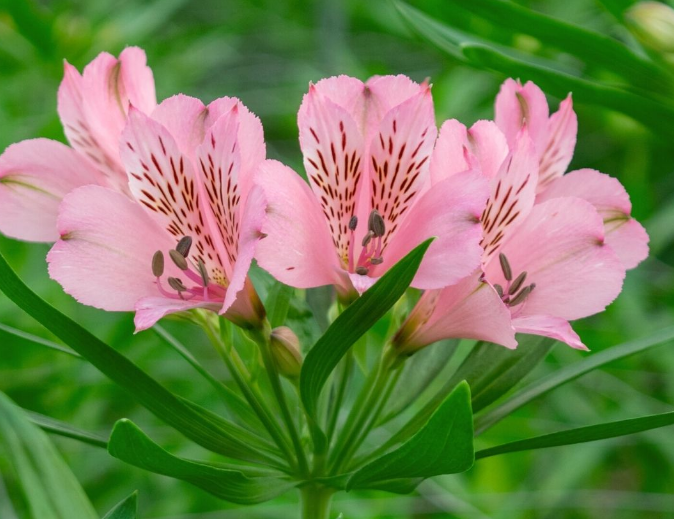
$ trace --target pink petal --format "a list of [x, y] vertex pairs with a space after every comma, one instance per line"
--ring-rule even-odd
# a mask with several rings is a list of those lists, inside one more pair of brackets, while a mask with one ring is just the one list
[[549, 337], [558, 340], [567, 344], [573, 348], [587, 351], [588, 349], [582, 342], [579, 337], [566, 320], [555, 317], [543, 315], [530, 315], [530, 316], [514, 318], [512, 321], [517, 333], [529, 334]]
[[200, 259], [207, 268], [210, 279], [221, 286], [226, 286], [228, 277], [231, 273], [227, 253], [216, 229], [211, 226], [213, 218], [207, 211], [206, 194], [190, 162], [180, 150], [172, 135], [160, 124], [133, 108], [130, 111], [127, 125], [122, 135], [121, 148], [122, 158], [129, 173], [129, 186], [133, 195], [152, 218], [174, 238], [173, 246], [184, 236], [192, 237], [193, 243], [190, 259], [196, 264]]
[[[150, 219], [140, 206], [123, 195], [110, 189], [97, 186], [84, 186], [73, 191], [62, 200], [57, 227], [62, 238], [53, 247], [47, 256], [50, 276], [62, 285], [65, 291], [84, 304], [111, 311], [131, 311], [140, 298], [160, 295], [151, 271], [152, 257], [157, 250], [166, 250], [173, 247], [173, 242], [168, 234]], [[181, 277], [181, 273], [167, 258], [166, 269], [168, 275]]]
[[348, 273], [348, 276], [354, 289], [361, 295], [375, 284], [379, 279], [379, 277], [374, 277], [370, 275], [362, 275], [355, 273]]
[[119, 59], [121, 64], [120, 69], [120, 81], [123, 85], [126, 95], [130, 103], [144, 113], [148, 114], [152, 112], [157, 104], [156, 101], [155, 86], [152, 71], [147, 65], [147, 59], [144, 51], [137, 47], [127, 47], [121, 53]]
[[576, 142], [577, 130], [577, 117], [573, 109], [571, 96], [569, 95], [560, 105], [559, 110], [550, 117], [548, 125], [548, 138], [540, 157], [540, 168], [538, 192], [542, 192], [547, 184], [553, 180], [563, 175], [572, 159]]
[[5, 235], [24, 240], [52, 242], [58, 239], [56, 224], [59, 203], [66, 194], [77, 187], [88, 184], [104, 184], [106, 179], [85, 159], [72, 149], [58, 142], [46, 139], [35, 139], [25, 141], [9, 146], [0, 157], [0, 231]]
[[206, 132], [205, 121], [208, 114], [208, 109], [199, 99], [179, 94], [163, 100], [151, 114], [151, 119], [160, 124], [172, 137], [181, 153], [191, 160], [194, 160], [194, 151], [204, 140]]
[[[355, 122], [359, 133], [364, 135], [365, 131], [364, 122], [366, 115], [366, 99], [364, 95], [365, 87], [362, 81], [345, 75], [341, 75], [328, 78], [322, 79], [315, 84], [310, 86], [310, 90], [313, 89], [323, 98], [329, 99], [332, 103], [338, 106], [347, 112]], [[306, 95], [298, 114], [299, 123], [301, 128], [303, 119], [307, 116], [306, 112], [308, 105]]]
[[420, 85], [404, 75], [388, 75], [386, 76], [375, 76], [366, 81], [364, 95], [364, 112], [362, 118], [367, 120], [367, 125], [363, 133], [367, 138], [368, 142], [376, 137], [376, 133], [382, 120], [390, 110], [429, 88], [427, 84]]
[[299, 175], [289, 168], [276, 161], [266, 160], [259, 168], [256, 182], [263, 189], [267, 202], [267, 219], [262, 229], [265, 236], [257, 245], [256, 257], [260, 266], [271, 273], [274, 277], [283, 283], [299, 288], [308, 288], [331, 284], [348, 286], [348, 282], [344, 282], [341, 266], [326, 221], [319, 204], [310, 188]]
[[518, 134], [525, 122], [539, 156], [544, 152], [548, 138], [548, 119], [549, 111], [547, 101], [542, 91], [533, 82], [527, 82], [523, 87], [519, 82], [508, 78], [502, 85], [495, 102], [495, 122], [505, 135], [510, 147], [514, 146]]
[[370, 207], [379, 211], [386, 224], [386, 233], [384, 237], [384, 248], [394, 237], [398, 228], [402, 223], [402, 216], [411, 209], [428, 186], [429, 182], [430, 160], [437, 133], [430, 90], [426, 88], [411, 98], [389, 111], [384, 118], [370, 146], [370, 158], [367, 163], [369, 178], [366, 184], [369, 188]]
[[508, 147], [505, 137], [495, 124], [490, 121], [478, 121], [468, 131], [463, 124], [455, 120], [448, 120], [442, 125], [438, 139], [436, 143], [431, 162], [431, 178], [433, 182], [439, 181], [456, 173], [470, 169], [478, 169], [488, 178], [494, 178], [508, 154]]
[[491, 181], [491, 194], [482, 218], [484, 233], [482, 245], [485, 251], [484, 262], [488, 261], [490, 257], [494, 256], [502, 245], [517, 228], [530, 212], [534, 204], [538, 175], [538, 162], [533, 143], [524, 129], [515, 142], [513, 151], [503, 163], [498, 173]]
[[[527, 218], [501, 249], [510, 262], [514, 277], [525, 270], [528, 274], [526, 283], [535, 283], [536, 287], [523, 305], [514, 308], [514, 316], [545, 315], [571, 320], [588, 316], [603, 310], [621, 291], [625, 270], [615, 252], [605, 244], [602, 219], [591, 204], [581, 199], [567, 197], [553, 199], [535, 206]], [[497, 257], [486, 266], [487, 279], [492, 283], [506, 285]]]
[[151, 327], [162, 318], [169, 314], [186, 311], [197, 308], [203, 308], [218, 312], [220, 305], [216, 303], [199, 301], [193, 301], [152, 296], [150, 297], [144, 297], [136, 302], [135, 309], [134, 325], [135, 323], [136, 333], [142, 331]]
[[511, 349], [516, 347], [515, 331], [511, 323], [510, 313], [496, 292], [488, 283], [480, 281], [481, 272], [475, 272], [458, 283], [440, 290], [426, 291], [418, 303], [400, 332], [407, 334], [414, 328], [406, 342], [412, 349], [444, 339], [453, 338], [461, 338], [481, 340], [499, 344]]
[[581, 198], [593, 204], [604, 220], [606, 241], [616, 252], [627, 269], [632, 269], [648, 256], [648, 235], [641, 225], [630, 216], [632, 206], [627, 192], [618, 180], [603, 173], [590, 169], [581, 169], [569, 173], [560, 178], [553, 181], [547, 187], [538, 197], [539, 202], [559, 197], [569, 196]]
[[479, 244], [482, 237], [482, 230], [480, 219], [487, 197], [488, 187], [486, 179], [478, 172], [468, 171], [453, 176], [436, 184], [424, 194], [409, 212], [405, 214], [400, 229], [393, 238], [390, 245], [383, 252], [384, 262], [373, 271], [373, 275], [379, 275], [399, 261], [416, 246], [431, 237], [436, 237], [426, 253], [412, 284], [415, 288], [428, 289], [437, 289], [456, 283], [462, 278], [473, 272], [480, 263], [482, 250]]
[[348, 229], [349, 221], [355, 213], [357, 196], [362, 177], [363, 165], [363, 141], [355, 123], [348, 112], [320, 93], [316, 88], [312, 87], [304, 99], [298, 117], [300, 133], [300, 144], [304, 157], [304, 165], [312, 188], [327, 222], [338, 254], [344, 264], [348, 265], [349, 234]]

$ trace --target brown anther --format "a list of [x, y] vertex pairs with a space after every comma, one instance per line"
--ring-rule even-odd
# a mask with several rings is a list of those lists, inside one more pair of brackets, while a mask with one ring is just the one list
[[197, 268], [202, 279], [203, 285], [206, 286], [209, 284], [209, 278], [207, 270], [202, 260], [200, 259], [199, 259], [197, 264]]
[[502, 286], [498, 284], [494, 284], [493, 286], [496, 291], [501, 298], [503, 297], [504, 293], [503, 288]]
[[362, 241], [361, 244], [363, 247], [366, 247], [370, 242], [374, 236], [374, 233], [371, 231], [369, 231], [365, 236]]
[[355, 215], [351, 217], [351, 218], [348, 225], [349, 230], [354, 231], [356, 230], [358, 222], [358, 218]]
[[508, 294], [511, 295], [515, 294], [520, 288], [523, 284], [527, 276], [527, 272], [525, 271], [524, 271], [516, 277], [514, 281], [512, 283], [508, 291]]
[[370, 259], [370, 263], [374, 265], [378, 265], [383, 263], [384, 260], [383, 257], [374, 257]]
[[499, 253], [499, 259], [500, 263], [504, 276], [507, 281], [512, 281], [512, 270], [508, 260], [504, 253]]
[[362, 266], [358, 266], [357, 268], [356, 266], [355, 272], [360, 275], [367, 275], [369, 271], [370, 270], [366, 267]]
[[164, 270], [164, 257], [162, 252], [158, 249], [153, 256], [152, 261], [152, 272], [155, 277], [162, 277]]
[[536, 286], [534, 283], [530, 285], [525, 287], [510, 301], [509, 306], [513, 307], [518, 305], [524, 302]]
[[172, 277], [168, 277], [168, 282], [169, 286], [178, 292], [183, 292], [187, 290], [187, 289], [183, 283], [179, 278]]
[[382, 237], [385, 233], [385, 222], [383, 218], [379, 212], [375, 209], [370, 213], [368, 221], [368, 227], [369, 231], [373, 233], [377, 237]]
[[178, 250], [170, 250], [169, 255], [171, 259], [178, 268], [182, 270], [188, 270], [188, 265], [185, 256], [181, 254]]
[[189, 255], [190, 249], [192, 245], [192, 238], [189, 236], [183, 236], [178, 243], [175, 250], [181, 254], [185, 258]]

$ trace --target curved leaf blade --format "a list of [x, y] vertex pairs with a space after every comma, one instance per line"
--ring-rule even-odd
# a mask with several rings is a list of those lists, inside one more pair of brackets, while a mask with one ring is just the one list
[[226, 469], [207, 464], [179, 458], [168, 453], [155, 443], [134, 424], [125, 418], [115, 424], [108, 443], [108, 451], [112, 456], [137, 467], [159, 474], [186, 481], [207, 491], [215, 496], [237, 504], [255, 504], [269, 500], [293, 488], [296, 484], [284, 476], [249, 477], [239, 470]]
[[300, 378], [300, 389], [302, 401], [309, 416], [315, 419], [317, 403], [321, 391], [328, 377], [351, 346], [375, 324], [395, 303], [402, 295], [412, 281], [427, 249], [433, 240], [429, 239], [416, 247], [377, 281], [374, 285], [352, 304], [337, 318], [309, 352], [304, 361]]
[[582, 427], [512, 442], [475, 452], [476, 460], [501, 454], [529, 450], [539, 449], [583, 443], [623, 436], [658, 428], [674, 424], [674, 412], [664, 413]]
[[137, 498], [138, 494], [136, 490], [133, 493], [116, 505], [102, 519], [136, 519], [137, 513]]
[[[465, 381], [460, 383], [438, 408], [421, 430], [399, 448], [376, 459], [355, 472], [347, 482], [346, 489], [361, 488], [378, 488], [385, 487], [403, 489], [408, 488], [414, 483], [409, 480], [422, 479], [438, 475], [458, 473], [469, 469], [474, 463], [473, 429], [470, 388]], [[406, 480], [397, 485], [393, 483], [397, 480]]]
[[107, 441], [103, 438], [93, 433], [83, 430], [65, 422], [35, 412], [24, 410], [30, 420], [37, 425], [43, 430], [49, 433], [73, 439], [98, 447], [107, 448]]
[[562, 385], [610, 363], [670, 342], [674, 340], [674, 326], [662, 330], [646, 338], [642, 338], [609, 348], [585, 358], [579, 362], [559, 369], [550, 375], [534, 382], [522, 389], [502, 404], [476, 418], [476, 434], [480, 434], [520, 407]]

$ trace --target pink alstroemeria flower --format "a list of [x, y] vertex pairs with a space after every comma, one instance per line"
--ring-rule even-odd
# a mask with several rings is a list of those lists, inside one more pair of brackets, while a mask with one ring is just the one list
[[131, 47], [124, 50], [118, 58], [103, 52], [85, 68], [82, 76], [71, 64], [65, 63], [64, 77], [58, 92], [58, 112], [71, 148], [57, 141], [42, 138], [27, 140], [9, 146], [0, 157], [0, 233], [22, 240], [41, 242], [54, 242], [58, 237], [56, 222], [59, 204], [64, 196], [77, 187], [92, 184], [110, 187], [128, 194], [126, 174], [120, 160], [118, 141], [126, 120], [129, 104], [146, 113], [150, 113], [156, 106], [155, 90], [152, 72], [146, 65], [146, 56], [141, 49]]
[[512, 348], [516, 347], [515, 332], [552, 337], [580, 349], [587, 349], [567, 322], [602, 311], [620, 292], [626, 267], [605, 237], [604, 220], [591, 201], [565, 193], [560, 196], [538, 197], [540, 155], [535, 140], [530, 138], [528, 122], [521, 119], [516, 135], [509, 140], [493, 122], [481, 121], [468, 130], [456, 121], [448, 121], [442, 127], [432, 162], [433, 175], [442, 178], [467, 168], [479, 167], [490, 180], [491, 195], [482, 218], [484, 252], [481, 270], [457, 284], [439, 291], [429, 291], [424, 294], [395, 339], [399, 348], [408, 353], [443, 338], [460, 337], [491, 341]]
[[196, 308], [215, 310], [243, 326], [258, 324], [265, 312], [247, 276], [265, 214], [263, 192], [252, 184], [253, 171], [266, 158], [261, 122], [235, 98], [221, 98], [206, 106], [196, 99], [180, 95], [163, 101], [149, 117], [132, 107], [120, 140], [120, 155], [127, 171], [131, 197], [109, 188], [98, 186], [79, 187], [63, 199], [58, 220], [60, 239], [48, 254], [49, 274], [80, 302], [110, 311], [136, 311], [135, 323], [137, 330], [148, 328], [166, 314]]
[[417, 245], [431, 236], [436, 237], [426, 254], [412, 285], [419, 288], [438, 288], [455, 283], [478, 266], [481, 254], [479, 217], [483, 209], [487, 193], [486, 183], [477, 172], [466, 171], [431, 185], [429, 171], [430, 159], [437, 133], [430, 87], [425, 83], [420, 85], [403, 76], [374, 77], [365, 83], [350, 77], [340, 76], [322, 80], [310, 86], [298, 114], [300, 142], [309, 184], [287, 166], [268, 160], [261, 167], [257, 182], [263, 187], [268, 203], [268, 218], [263, 231], [267, 236], [259, 244], [257, 258], [260, 265], [282, 282], [298, 288], [335, 284], [340, 298], [347, 300], [370, 287], [381, 275]]

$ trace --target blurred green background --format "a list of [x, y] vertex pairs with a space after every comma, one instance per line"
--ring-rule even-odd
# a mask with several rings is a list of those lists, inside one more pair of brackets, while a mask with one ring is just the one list
[[[126, 0], [66, 1], [0, 0], [0, 149], [22, 139], [41, 136], [64, 140], [56, 110], [56, 96], [64, 58], [80, 69], [102, 50], [117, 54], [128, 44], [144, 47], [155, 76], [158, 100], [181, 92], [209, 101], [222, 95], [237, 96], [263, 120], [269, 155], [301, 170], [301, 157], [297, 140], [296, 113], [309, 81], [341, 73], [365, 79], [374, 74], [406, 74], [418, 81], [431, 77], [438, 121], [456, 117], [467, 124], [493, 116], [493, 99], [504, 76], [465, 66], [411, 31], [392, 3], [376, 0], [318, 0], [310, 2], [283, 0]], [[609, 441], [484, 459], [466, 474], [437, 478], [421, 485], [411, 496], [356, 492], [338, 495], [334, 509], [346, 518], [661, 518], [674, 516], [674, 435], [671, 428]], [[644, 222], [652, 236], [652, 257], [628, 275], [623, 294], [604, 314], [576, 323], [575, 328], [594, 352], [674, 323], [674, 174], [674, 147], [657, 129], [645, 127], [616, 112], [577, 102], [580, 136], [571, 168], [591, 167], [618, 177], [631, 193], [635, 216]], [[107, 436], [115, 419], [130, 417], [167, 449], [192, 457], [209, 457], [157, 420], [86, 363], [39, 347], [0, 330], [0, 388], [25, 408], [46, 414]], [[670, 410], [674, 401], [674, 351], [669, 345], [592, 373], [523, 408], [478, 439], [480, 447], [570, 427]], [[256, 507], [243, 509], [226, 504], [189, 485], [126, 466], [99, 449], [61, 438], [53, 439], [101, 514], [136, 488], [140, 491], [140, 515], [143, 519], [274, 518], [295, 516], [297, 498], [293, 494]], [[207, 386], [175, 352], [162, 344], [151, 330], [134, 336], [131, 316], [108, 314], [80, 306], [48, 278], [44, 259], [49, 246], [23, 244], [0, 236], [0, 250], [35, 291], [146, 369], [177, 393], [218, 411], [218, 404]], [[430, 15], [445, 19], [453, 17], [466, 29], [551, 60], [578, 66], [567, 54], [542, 48], [535, 40], [510, 32], [507, 22], [495, 25], [442, 1], [414, 3]], [[539, 0], [518, 3], [636, 46], [626, 29], [600, 3], [589, 0]], [[0, 322], [45, 337], [49, 334], [0, 295]], [[222, 377], [227, 377], [212, 350], [191, 330], [173, 326], [200, 358]], [[558, 345], [530, 377], [539, 376], [585, 355]], [[10, 475], [0, 487], [0, 518], [9, 494], [19, 511], [22, 505], [15, 480]], [[293, 310], [298, 328], [310, 316], [307, 308], [298, 303]], [[604, 2], [619, 10], [630, 5], [631, 1]]]

